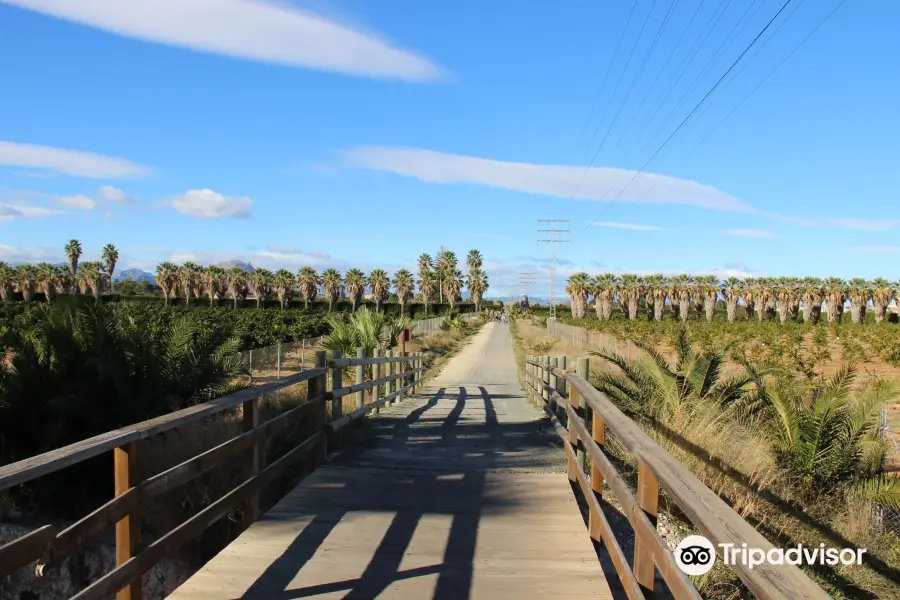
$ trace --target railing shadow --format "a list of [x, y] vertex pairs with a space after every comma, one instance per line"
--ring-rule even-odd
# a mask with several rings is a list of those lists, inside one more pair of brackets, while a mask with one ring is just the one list
[[[383, 414], [379, 420], [380, 440], [343, 454], [329, 471], [336, 474], [327, 479], [325, 471], [312, 476], [309, 490], [299, 488], [262, 519], [261, 524], [310, 519], [284, 550], [240, 597], [244, 600], [290, 600], [343, 592], [346, 600], [374, 599], [396, 584], [416, 578], [436, 576], [436, 582], [423, 582], [423, 597], [438, 600], [463, 600], [470, 599], [479, 525], [485, 512], [496, 514], [512, 510], [518, 504], [513, 493], [497, 493], [496, 483], [486, 491], [486, 472], [504, 463], [499, 458], [502, 449], [526, 447], [523, 424], [500, 424], [491, 392], [478, 385], [479, 397], [469, 397], [466, 387], [459, 387], [449, 413], [440, 414], [449, 399], [446, 388], [437, 389], [423, 405], [400, 417]], [[304, 568], [312, 568], [319, 576], [323, 567], [314, 560], [341, 521], [354, 514], [388, 512], [394, 515], [359, 577], [344, 577], [325, 574], [326, 583], [302, 584]], [[436, 564], [401, 568], [422, 518], [433, 514], [451, 518], [442, 557]], [[402, 464], [413, 465], [418, 454], [421, 470], [378, 470], [353, 468], [372, 451], [386, 445], [388, 450], [383, 459], [389, 461], [391, 453], [406, 457]], [[464, 418], [465, 405], [472, 402], [484, 403], [484, 421]], [[465, 452], [472, 440], [482, 439], [478, 453]], [[443, 456], [443, 468], [433, 469], [433, 463]], [[420, 438], [429, 441], [424, 448], [416, 443]], [[530, 428], [546, 427], [538, 419]], [[434, 418], [424, 418], [431, 412], [437, 412]]]

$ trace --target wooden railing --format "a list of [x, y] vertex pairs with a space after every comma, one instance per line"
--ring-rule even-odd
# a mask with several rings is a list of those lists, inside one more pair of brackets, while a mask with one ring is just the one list
[[[589, 508], [589, 536], [605, 546], [629, 600], [641, 600], [653, 591], [656, 570], [676, 600], [702, 598], [690, 580], [679, 567], [672, 552], [656, 530], [660, 490], [714, 546], [731, 543], [737, 547], [757, 548], [767, 552], [774, 547], [753, 527], [589, 383], [589, 362], [580, 358], [574, 368], [568, 368], [566, 357], [530, 356], [524, 361], [527, 391], [541, 402], [567, 449], [569, 479], [580, 487]], [[751, 568], [742, 564], [729, 565], [758, 600], [829, 599], [828, 595], [796, 566], [763, 564]], [[604, 482], [608, 485], [633, 529], [635, 539], [633, 563], [629, 564], [601, 508]], [[634, 458], [638, 466], [636, 494], [632, 492], [604, 451], [607, 431], [616, 437]], [[560, 424], [559, 415], [564, 413], [567, 427]], [[584, 472], [590, 457], [589, 475]]]
[[[116, 568], [91, 583], [74, 597], [80, 599], [105, 599], [117, 594], [118, 600], [141, 598], [141, 578], [148, 570], [241, 505], [248, 525], [259, 517], [260, 492], [301, 458], [308, 458], [308, 471], [325, 461], [327, 437], [371, 411], [401, 398], [421, 384], [425, 369], [423, 356], [418, 353], [366, 357], [364, 349], [358, 349], [355, 358], [345, 358], [336, 351], [328, 361], [324, 351], [316, 351], [314, 368], [265, 385], [258, 386], [104, 434], [21, 461], [0, 467], [0, 492], [111, 451], [114, 455], [114, 498], [64, 530], [48, 524], [0, 547], [0, 578], [37, 560], [36, 576], [40, 576], [47, 567], [81, 551], [85, 544], [114, 526], [116, 535]], [[242, 406], [243, 433], [157, 475], [139, 482], [135, 476], [141, 441], [237, 407]], [[246, 478], [240, 485], [144, 548], [140, 544], [140, 519], [152, 501], [223, 465], [237, 461], [246, 464]], [[307, 381], [307, 401], [260, 424], [259, 401], [266, 395]], [[266, 466], [261, 451], [267, 438], [297, 426], [306, 433], [303, 441]], [[342, 415], [342, 397], [355, 393], [355, 410]], [[342, 383], [343, 370], [353, 366], [357, 383], [346, 387]], [[365, 391], [373, 390], [370, 402], [366, 402]], [[371, 366], [372, 378], [366, 381], [367, 366]], [[326, 376], [331, 373], [330, 392]]]

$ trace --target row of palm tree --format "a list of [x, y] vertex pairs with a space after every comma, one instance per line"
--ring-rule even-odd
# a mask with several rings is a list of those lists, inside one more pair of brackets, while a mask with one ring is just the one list
[[583, 318], [592, 297], [598, 319], [609, 319], [616, 300], [628, 319], [637, 319], [641, 299], [649, 320], [661, 320], [667, 310], [677, 318], [688, 320], [694, 314], [713, 320], [718, 300], [724, 301], [728, 322], [736, 321], [738, 304], [744, 307], [748, 319], [756, 318], [760, 321], [777, 318], [783, 323], [797, 320], [802, 309], [804, 322], [817, 323], [824, 309], [828, 322], [839, 322], [848, 303], [852, 322], [863, 323], [870, 303], [873, 309], [875, 322], [885, 321], [888, 307], [897, 296], [900, 282], [893, 283], [881, 277], [871, 281], [855, 277], [847, 281], [834, 277], [823, 279], [812, 277], [798, 278], [792, 277], [728, 278], [722, 282], [715, 276], [693, 276], [685, 274], [669, 277], [659, 274], [646, 276], [603, 274], [592, 276], [585, 272], [578, 272], [568, 279], [566, 291], [570, 298], [573, 318]]
[[401, 308], [401, 314], [405, 314], [407, 305], [416, 295], [417, 285], [419, 298], [425, 305], [426, 312], [437, 293], [441, 302], [446, 298], [452, 309], [461, 298], [462, 286], [467, 286], [478, 311], [489, 281], [482, 268], [483, 260], [478, 250], [471, 250], [468, 256], [469, 276], [465, 279], [457, 266], [455, 254], [443, 248], [435, 261], [427, 254], [420, 255], [418, 262], [418, 283], [410, 270], [400, 269], [391, 277], [384, 269], [374, 269], [367, 275], [359, 269], [351, 268], [344, 274], [333, 268], [327, 268], [320, 273], [310, 266], [301, 267], [296, 274], [284, 269], [273, 272], [259, 267], [249, 272], [238, 266], [227, 269], [216, 266], [206, 267], [190, 262], [179, 265], [169, 262], [161, 263], [156, 270], [156, 279], [166, 302], [180, 294], [188, 302], [205, 294], [212, 304], [219, 298], [231, 297], [235, 306], [252, 294], [259, 308], [266, 298], [275, 295], [283, 309], [296, 293], [302, 298], [306, 307], [320, 295], [324, 296], [331, 311], [336, 303], [346, 296], [350, 300], [353, 312], [358, 309], [367, 287], [379, 312], [393, 291]]
[[83, 250], [77, 239], [69, 241], [65, 247], [67, 262], [63, 265], [56, 265], [45, 262], [35, 264], [21, 264], [13, 267], [0, 260], [0, 300], [7, 301], [11, 300], [14, 292], [19, 291], [25, 301], [31, 301], [36, 291], [42, 292], [49, 303], [58, 293], [101, 295], [107, 283], [112, 288], [112, 279], [119, 257], [119, 252], [113, 244], [108, 244], [101, 250], [101, 260], [79, 263]]
[[[374, 269], [367, 275], [359, 269], [353, 268], [342, 274], [332, 267], [319, 273], [311, 266], [302, 267], [296, 274], [282, 268], [274, 272], [261, 268], [249, 271], [237, 266], [227, 269], [217, 266], [202, 266], [191, 261], [178, 265], [167, 261], [156, 266], [156, 281], [166, 303], [179, 296], [187, 303], [192, 299], [208, 296], [211, 305], [218, 299], [231, 298], [236, 306], [251, 295], [259, 308], [268, 297], [275, 296], [283, 309], [295, 294], [302, 298], [306, 307], [320, 295], [324, 296], [331, 310], [342, 297], [349, 297], [354, 313], [368, 288], [379, 312], [393, 290], [404, 314], [408, 303], [417, 293], [427, 310], [436, 295], [443, 304], [445, 297], [452, 307], [460, 300], [463, 287], [467, 286], [477, 311], [488, 286], [488, 278], [482, 268], [483, 259], [479, 250], [471, 250], [467, 255], [468, 277], [462, 276], [455, 253], [442, 247], [434, 258], [424, 253], [418, 259], [418, 283], [410, 270], [400, 269], [391, 277], [384, 269]], [[82, 255], [81, 243], [72, 239], [65, 247], [67, 262], [64, 266], [41, 263], [37, 265], [25, 264], [14, 267], [0, 261], [0, 300], [11, 300], [15, 291], [19, 291], [25, 301], [32, 301], [35, 291], [43, 292], [48, 303], [59, 293], [88, 294], [98, 297], [103, 293], [107, 281], [110, 287], [119, 255], [114, 245], [109, 244], [103, 248], [100, 261], [79, 262]]]

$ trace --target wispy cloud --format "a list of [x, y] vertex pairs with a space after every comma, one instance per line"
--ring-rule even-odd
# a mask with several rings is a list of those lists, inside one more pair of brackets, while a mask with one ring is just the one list
[[900, 220], [892, 219], [837, 218], [821, 217], [790, 216], [767, 212], [763, 215], [779, 220], [806, 227], [836, 227], [855, 230], [866, 231], [890, 231], [900, 226]]
[[162, 203], [171, 206], [181, 213], [202, 220], [207, 220], [225, 218], [246, 218], [251, 215], [250, 211], [254, 201], [248, 197], [229, 197], [209, 189], [194, 189], [172, 198]]
[[[423, 181], [447, 184], [476, 184], [540, 195], [595, 201], [612, 198], [633, 179], [637, 172], [632, 170], [602, 167], [593, 167], [587, 170], [581, 166], [547, 165], [501, 161], [412, 148], [392, 147], [356, 147], [345, 152], [345, 156], [355, 165], [417, 178]], [[727, 193], [705, 184], [652, 173], [641, 173], [618, 200], [629, 203], [672, 204], [687, 205], [720, 211], [743, 212], [754, 212], [753, 208]]]
[[256, 0], [84, 0], [0, 0], [5, 3], [96, 28], [126, 37], [199, 51], [250, 60], [371, 77], [410, 80], [433, 80], [442, 76], [442, 70], [428, 59], [389, 43], [372, 34], [351, 28], [307, 11], [300, 10], [287, 4]]
[[118, 204], [132, 204], [141, 201], [138, 197], [127, 194], [122, 190], [112, 186], [105, 185], [100, 187], [97, 192], [100, 198], [106, 201]]
[[65, 207], [80, 210], [94, 210], [97, 206], [97, 202], [93, 199], [84, 195], [72, 195], [74, 196], [59, 197], [55, 197], [50, 200], [55, 203]]
[[593, 226], [598, 227], [623, 229], [637, 231], [659, 231], [665, 229], [662, 227], [649, 225], [630, 223], [617, 222], [601, 221], [593, 222]]
[[849, 246], [848, 248], [850, 251], [869, 254], [892, 255], [900, 254], [900, 246], [882, 245], [864, 245], [862, 246]]
[[152, 172], [150, 168], [137, 164], [122, 158], [106, 156], [89, 152], [5, 141], [0, 141], [0, 165], [44, 169], [66, 175], [88, 178], [122, 179], [146, 176]]
[[722, 232], [726, 235], [738, 237], [768, 239], [772, 239], [778, 237], [773, 233], [765, 230], [755, 229], [734, 229]]

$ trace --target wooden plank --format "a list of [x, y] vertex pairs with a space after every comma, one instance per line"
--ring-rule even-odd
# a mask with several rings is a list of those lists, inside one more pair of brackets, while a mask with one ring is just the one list
[[[656, 529], [659, 499], [659, 488], [657, 480], [653, 473], [644, 462], [639, 462], [638, 469], [637, 501], [640, 508], [647, 518], [655, 531]], [[634, 565], [633, 569], [638, 582], [644, 590], [645, 595], [653, 595], [655, 571], [652, 551], [645, 546], [641, 538], [636, 537], [634, 551]]]
[[[470, 473], [459, 479], [429, 473], [326, 466], [318, 470], [171, 595], [171, 600], [203, 600], [216, 597], [242, 597], [253, 587], [255, 594], [279, 593], [287, 596], [325, 598], [365, 597], [394, 598], [466, 597], [473, 600], [515, 597], [597, 598], [605, 600], [612, 596], [581, 521], [565, 475], [526, 473]], [[459, 484], [462, 489], [455, 499], [472, 511], [438, 514], [428, 511], [431, 500], [443, 494], [443, 487]], [[504, 506], [494, 513], [484, 509], [496, 502], [515, 504], [520, 513], [507, 521]], [[334, 501], [324, 490], [338, 491], [346, 502], [356, 498], [356, 506], [378, 507], [355, 510]], [[558, 524], [551, 527], [544, 524], [548, 519]], [[386, 489], [399, 490], [385, 495]]]
[[0, 576], [5, 576], [39, 558], [57, 534], [57, 528], [51, 525], [45, 525], [18, 538], [0, 547]]
[[388, 383], [408, 376], [422, 369], [411, 369], [406, 371], [387, 376], [379, 379], [367, 381], [357, 384], [332, 389], [327, 395], [329, 399], [334, 400], [356, 392], [372, 388], [374, 386]]
[[0, 467], [0, 491], [13, 487], [66, 467], [73, 465], [118, 447], [165, 432], [202, 419], [238, 405], [256, 396], [270, 393], [313, 378], [324, 373], [324, 369], [311, 369], [268, 384], [245, 389], [235, 393], [129, 426], [109, 432], [39, 455]]
[[[116, 543], [115, 550], [117, 567], [121, 566], [130, 560], [139, 550], [140, 538], [140, 515], [132, 512], [116, 522], [115, 529]], [[132, 490], [136, 484], [137, 454], [137, 445], [133, 443], [123, 447], [114, 449], [114, 494], [118, 497]], [[140, 600], [142, 596], [142, 587], [140, 575], [134, 579], [127, 582], [127, 585], [115, 591], [117, 600]]]
[[[259, 398], [255, 398], [242, 403], [242, 428], [245, 433], [251, 432], [259, 426]], [[245, 458], [246, 462], [246, 478], [248, 479], [258, 474], [261, 467], [261, 457], [259, 442], [250, 444]], [[259, 517], [259, 492], [251, 495], [245, 504], [244, 526], [248, 526]]]

